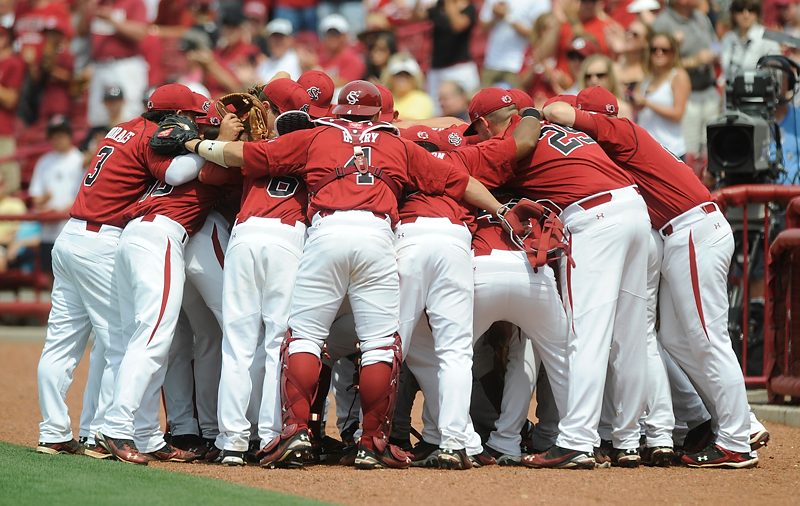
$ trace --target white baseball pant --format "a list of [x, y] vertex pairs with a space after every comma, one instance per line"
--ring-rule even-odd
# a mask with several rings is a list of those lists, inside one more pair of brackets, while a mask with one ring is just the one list
[[[646, 206], [636, 187], [632, 186], [593, 196], [568, 206], [561, 216], [571, 248], [574, 268], [564, 259], [560, 261], [562, 293], [571, 327], [568, 342], [569, 389], [567, 410], [559, 425], [558, 447], [591, 453], [596, 441], [607, 368], [611, 356], [618, 372], [615, 379], [614, 404], [617, 415], [613, 423], [618, 430], [616, 447], [620, 449], [639, 448], [639, 420], [646, 407], [646, 338], [647, 262], [650, 224]], [[555, 397], [559, 398], [553, 376], [549, 376]], [[605, 199], [610, 194], [612, 200], [596, 205], [598, 197]]]
[[280, 348], [287, 330], [291, 299], [298, 267], [302, 253], [306, 227], [301, 222], [293, 226], [281, 223], [280, 219], [252, 217], [234, 227], [225, 257], [224, 281], [222, 299], [224, 333], [222, 343], [222, 371], [219, 388], [218, 407], [219, 433], [216, 444], [221, 449], [236, 451], [247, 451], [251, 435], [251, 424], [246, 416], [253, 388], [249, 372], [256, 354], [260, 330], [264, 327], [264, 345], [266, 352], [265, 369], [257, 432], [265, 445], [282, 431], [279, 378]]
[[[86, 444], [95, 444], [95, 436], [92, 430], [91, 425], [95, 418], [97, 411], [102, 384], [103, 372], [105, 368], [105, 349], [95, 337], [92, 347], [89, 360], [90, 360], [87, 382], [84, 392], [79, 429], [79, 438], [86, 438]], [[113, 395], [113, 392], [107, 395]]]
[[750, 452], [749, 439], [750, 418], [743, 376], [731, 344], [727, 329], [728, 309], [727, 278], [730, 261], [734, 248], [733, 234], [724, 216], [712, 202], [695, 207], [676, 218], [660, 230], [665, 242], [661, 286], [659, 295], [661, 322], [659, 337], [664, 348], [687, 374], [711, 414], [717, 437], [716, 443], [729, 451]]
[[149, 215], [129, 222], [121, 236], [116, 260], [117, 266], [116, 272], [125, 354], [121, 364], [114, 391], [114, 400], [106, 415], [106, 420], [100, 432], [112, 438], [133, 439], [142, 453], [152, 452], [164, 446], [163, 434], [159, 429], [158, 415], [161, 389], [166, 371], [167, 362], [181, 307], [185, 276], [183, 254], [188, 237], [184, 228], [176, 222], [162, 215]]
[[48, 322], [47, 336], [37, 372], [40, 405], [43, 421], [40, 425], [40, 443], [54, 443], [68, 441], [73, 438], [65, 397], [72, 382], [72, 373], [82, 357], [90, 332], [94, 329], [96, 342], [101, 346], [104, 353], [104, 368], [97, 410], [93, 424], [101, 420], [112, 397], [114, 378], [122, 356], [111, 351], [110, 340], [120, 335], [118, 305], [116, 301], [115, 256], [122, 229], [105, 225], [96, 230], [83, 220], [69, 219], [56, 241], [52, 252], [54, 283], [51, 297], [52, 307]]
[[[190, 321], [186, 311], [182, 309], [178, 321], [169, 354], [167, 369], [162, 387], [163, 398], [167, 424], [172, 435], [199, 435], [198, 421], [195, 417], [195, 389], [193, 379], [194, 375], [192, 362], [193, 358], [194, 338]], [[186, 299], [186, 293], [187, 283], [184, 287], [184, 306]]]
[[[419, 217], [415, 222], [398, 225], [395, 230], [395, 246], [397, 254], [397, 266], [400, 277], [400, 323], [399, 332], [403, 343], [405, 362], [425, 392], [432, 392], [422, 384], [436, 385], [437, 397], [426, 397], [428, 401], [438, 403], [437, 427], [440, 432], [440, 447], [444, 449], [463, 449], [467, 447], [467, 431], [472, 379], [472, 340], [473, 290], [471, 250], [471, 235], [466, 226], [453, 224], [448, 218], [431, 218]], [[409, 351], [414, 342], [409, 340], [416, 326], [420, 321], [424, 311], [433, 336], [433, 354], [439, 365], [433, 369], [418, 367], [417, 354]]]

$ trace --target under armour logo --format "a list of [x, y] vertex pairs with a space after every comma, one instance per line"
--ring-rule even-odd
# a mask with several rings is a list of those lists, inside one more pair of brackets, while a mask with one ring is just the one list
[[604, 218], [604, 213], [603, 213], [596, 215], [596, 218], [599, 219]]
[[715, 229], [718, 229], [722, 226], [718, 223], [715, 223], [714, 225]]
[[354, 90], [349, 92], [346, 98], [347, 102], [351, 105], [355, 105], [358, 101], [358, 98], [360, 94], [360, 91]]
[[366, 456], [366, 452], [364, 450], [360, 450], [357, 452], [357, 456], [360, 458], [365, 458]]
[[320, 91], [319, 87], [313, 86], [307, 89], [308, 96], [309, 94], [310, 99], [315, 101], [319, 99]]
[[704, 455], [702, 455], [697, 458], [698, 462], [705, 461], [709, 460], [708, 459], [708, 456]]
[[299, 439], [303, 441], [307, 441], [309, 440], [309, 436], [306, 434], [300, 434], [299, 437]]
[[397, 238], [402, 238], [404, 237], [404, 233], [399, 233], [397, 236]]

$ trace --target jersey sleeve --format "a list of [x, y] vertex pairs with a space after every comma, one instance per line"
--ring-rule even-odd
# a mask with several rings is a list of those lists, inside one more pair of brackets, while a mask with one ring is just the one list
[[626, 159], [633, 155], [638, 148], [638, 143], [634, 129], [629, 120], [608, 117], [603, 115], [590, 113], [575, 109], [576, 117], [573, 127], [584, 132], [597, 141], [606, 153], [613, 154], [616, 159]]
[[[157, 154], [147, 145], [144, 150], [145, 167], [148, 169], [152, 176], [160, 181], [164, 181], [166, 177], [166, 172], [173, 161], [173, 158]], [[128, 147], [126, 144], [124, 148]]]
[[401, 139], [407, 147], [408, 157], [408, 168], [409, 186], [430, 195], [446, 195], [457, 201], [462, 198], [469, 180], [469, 174], [464, 167], [457, 167], [450, 163], [441, 159], [422, 148], [410, 142]]
[[245, 177], [256, 179], [265, 176], [272, 176], [285, 175], [298, 172], [306, 165], [308, 157], [308, 149], [312, 140], [319, 132], [315, 129], [289, 133], [272, 140], [260, 142], [249, 142], [244, 144], [243, 148], [244, 166], [242, 170]]
[[470, 174], [488, 187], [497, 187], [501, 186], [513, 178], [516, 165], [516, 141], [510, 134], [503, 137], [495, 137], [474, 146], [469, 146], [452, 152], [454, 156], [459, 157], [465, 167], [469, 170]]

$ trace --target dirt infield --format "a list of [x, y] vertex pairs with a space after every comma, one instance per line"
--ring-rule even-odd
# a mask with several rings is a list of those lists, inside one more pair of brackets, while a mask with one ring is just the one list
[[[642, 468], [629, 470], [617, 469], [587, 471], [545, 470], [494, 467], [464, 471], [443, 471], [422, 469], [361, 471], [335, 466], [319, 466], [302, 470], [265, 470], [255, 466], [232, 468], [202, 463], [190, 464], [157, 463], [150, 466], [226, 480], [240, 484], [344, 504], [438, 504], [443, 503], [500, 504], [547, 503], [551, 504], [608, 503], [732, 505], [767, 504], [800, 504], [800, 429], [769, 423], [772, 440], [769, 447], [759, 452], [760, 467], [749, 470], [700, 470], [681, 467], [665, 469]], [[0, 376], [0, 440], [29, 447], [36, 445], [40, 420], [36, 381], [36, 368], [42, 345], [0, 342], [0, 355], [4, 363]], [[76, 371], [74, 383], [67, 397], [76, 433], [88, 363], [88, 352]], [[415, 425], [421, 425], [417, 411]]]

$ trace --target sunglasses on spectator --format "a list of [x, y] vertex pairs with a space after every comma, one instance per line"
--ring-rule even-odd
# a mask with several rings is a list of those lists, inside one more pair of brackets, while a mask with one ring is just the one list
[[644, 35], [641, 33], [633, 31], [627, 31], [626, 34], [632, 38], [637, 39], [642, 38]]
[[587, 73], [585, 76], [585, 80], [589, 80], [593, 78], [602, 79], [608, 77], [608, 73], [606, 72], [602, 72], [604, 73]]
[[744, 12], [746, 12], [745, 11], [750, 13], [757, 14], [758, 12], [756, 8], [752, 7], [743, 7], [740, 9], [731, 11], [735, 13]]
[[655, 47], [651, 47], [650, 50], [651, 54], [662, 54], [667, 55], [671, 53], [671, 48]]

